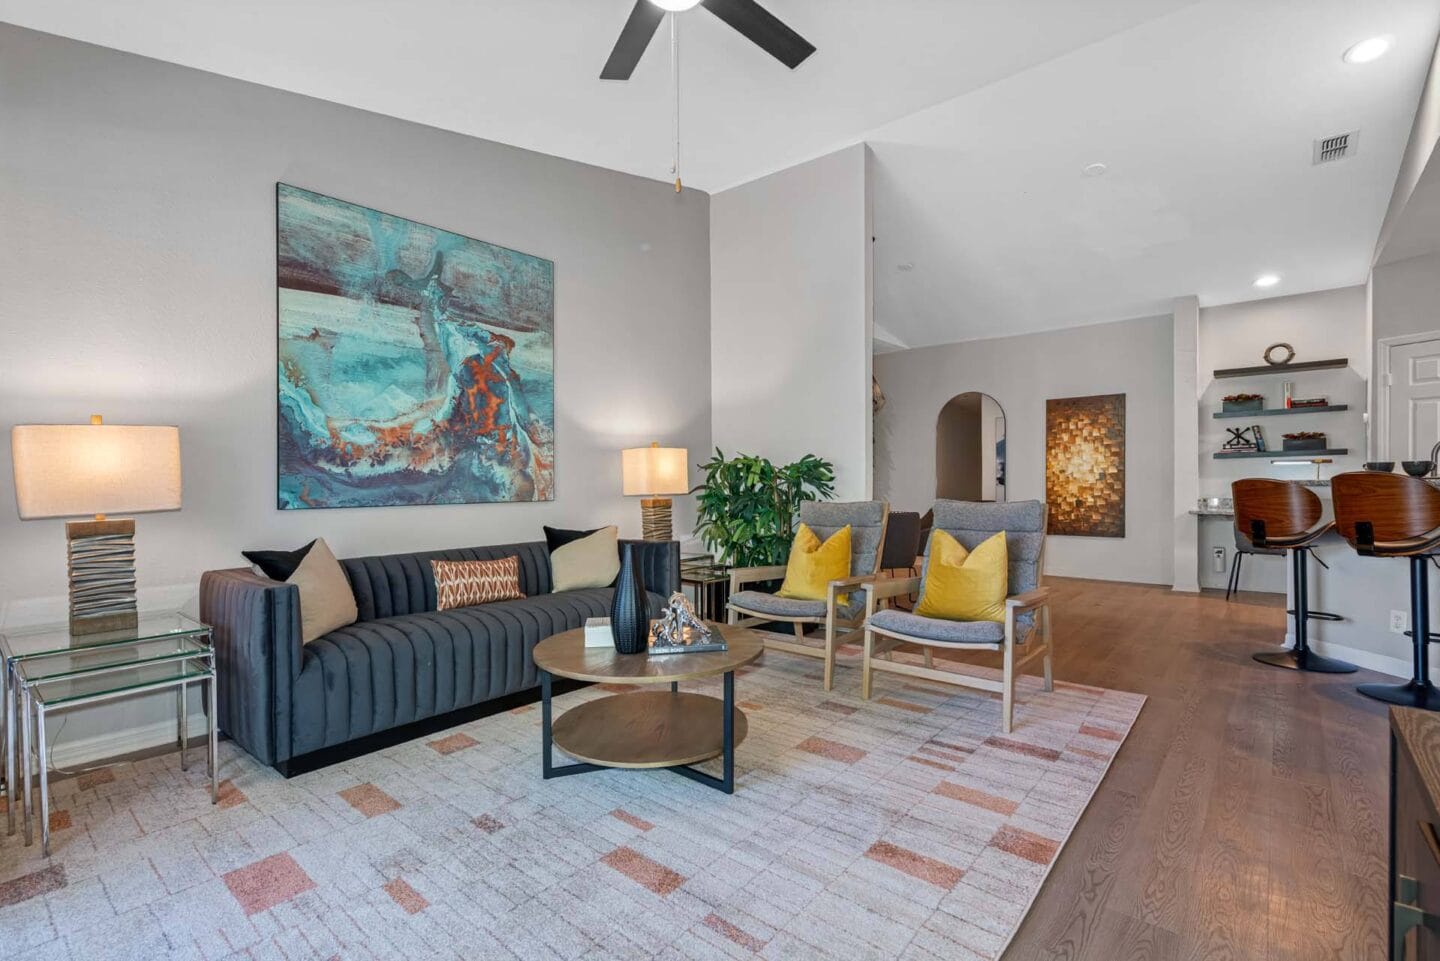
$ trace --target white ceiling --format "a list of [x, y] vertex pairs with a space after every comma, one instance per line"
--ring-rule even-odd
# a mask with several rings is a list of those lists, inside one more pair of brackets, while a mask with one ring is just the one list
[[[598, 76], [634, 0], [8, 0], [0, 0], [0, 20], [618, 170], [668, 181], [672, 138], [668, 26], [662, 26], [629, 82], [602, 82]], [[681, 15], [684, 182], [712, 193], [858, 141], [867, 129], [1006, 76], [1183, 6], [1190, 0], [761, 0], [766, 7], [817, 46], [817, 52], [792, 72], [702, 8]]]
[[[1364, 283], [1440, 25], [1440, 4], [1426, 0], [1209, 0], [867, 133], [875, 155], [876, 319], [908, 347], [1166, 313], [1177, 295], [1196, 294], [1204, 306]], [[1327, 166], [1311, 166], [1313, 139], [1358, 128], [1358, 154]], [[1364, 66], [1342, 62], [1342, 51], [1358, 40], [1388, 32], [1398, 40], [1388, 56]], [[1266, 271], [1281, 275], [1281, 285], [1261, 292], [1251, 282]], [[1109, 165], [1106, 175], [1088, 179], [1080, 170], [1096, 160]]]
[[[1440, 21], [1433, 0], [761, 0], [819, 49], [799, 70], [789, 71], [702, 9], [681, 17], [685, 183], [714, 192], [860, 140], [872, 142], [876, 161], [876, 317], [890, 342], [914, 346], [1168, 312], [1172, 297], [1194, 293], [1207, 305], [1263, 296], [1249, 284], [1263, 270], [1284, 276], [1276, 295], [1363, 282]], [[668, 36], [663, 27], [628, 84], [596, 79], [632, 3], [626, 0], [0, 0], [1, 20], [656, 179], [668, 180], [670, 157]], [[1359, 154], [1330, 167], [1310, 167], [1312, 138], [1359, 128]], [[1343, 64], [1339, 54], [1355, 40], [1390, 32], [1400, 41], [1391, 55], [1364, 67]], [[1097, 159], [1110, 165], [1105, 177], [1083, 178], [1079, 168]]]

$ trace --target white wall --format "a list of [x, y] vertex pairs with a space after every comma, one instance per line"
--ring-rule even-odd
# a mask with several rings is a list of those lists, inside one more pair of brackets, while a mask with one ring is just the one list
[[1164, 316], [1036, 334], [906, 350], [875, 357], [875, 371], [889, 402], [876, 418], [875, 490], [898, 510], [927, 511], [935, 499], [935, 419], [942, 406], [957, 393], [980, 390], [996, 399], [1006, 416], [1008, 500], [1044, 499], [1045, 399], [1113, 393], [1127, 394], [1126, 538], [1051, 536], [1047, 551], [1047, 570], [1058, 575], [1163, 584], [1172, 583], [1172, 318]]
[[[138, 517], [139, 583], [147, 603], [193, 607], [200, 572], [240, 564], [242, 547], [292, 547], [323, 535], [340, 556], [538, 539], [543, 525], [582, 526], [613, 522], [638, 537], [639, 504], [621, 495], [619, 449], [652, 441], [689, 448], [697, 461], [710, 449], [708, 196], [509, 147], [0, 24], [0, 278], [0, 419], [5, 423], [82, 422], [94, 411], [114, 422], [180, 425], [186, 500], [181, 512]], [[275, 184], [278, 179], [555, 260], [556, 499], [550, 503], [282, 512], [275, 510], [276, 448]], [[62, 616], [65, 573], [61, 520], [21, 522], [8, 507], [0, 512], [0, 596], [8, 624]], [[166, 716], [132, 708], [104, 723], [132, 728]], [[14, 504], [9, 453], [0, 455], [0, 504]], [[692, 503], [677, 497], [677, 532], [693, 526]], [[85, 716], [71, 720], [64, 739], [85, 735]]]
[[836, 465], [838, 500], [867, 499], [871, 488], [870, 396], [871, 326], [868, 150], [860, 144], [721, 193], [710, 198], [712, 442], [728, 455], [751, 452], [784, 464], [810, 452]]

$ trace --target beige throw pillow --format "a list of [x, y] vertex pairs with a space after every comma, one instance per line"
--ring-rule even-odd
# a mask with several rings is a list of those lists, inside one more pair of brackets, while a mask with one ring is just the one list
[[353, 592], [347, 577], [323, 537], [317, 540], [285, 583], [297, 585], [300, 597], [303, 644], [308, 643], [331, 631], [355, 622], [359, 616]]
[[618, 575], [620, 566], [618, 554], [618, 528], [609, 526], [559, 547], [550, 554], [552, 573], [552, 591], [557, 592], [589, 588], [609, 587]]

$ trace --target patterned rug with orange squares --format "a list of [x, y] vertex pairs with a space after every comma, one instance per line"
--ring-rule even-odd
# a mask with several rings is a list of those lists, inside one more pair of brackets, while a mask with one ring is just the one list
[[[17, 959], [187, 958], [304, 959], [657, 959], [683, 961], [730, 958], [945, 961], [999, 957], [1140, 713], [1143, 696], [1059, 682], [1050, 694], [1031, 676], [1020, 685], [1014, 734], [1000, 735], [998, 697], [881, 674], [872, 702], [860, 700], [858, 670], [841, 667], [831, 694], [821, 689], [819, 662], [775, 652], [737, 677], [737, 696], [749, 720], [749, 735], [737, 752], [737, 792], [729, 797], [666, 772], [609, 771], [547, 781], [540, 779], [538, 706], [523, 708], [288, 780], [222, 741], [222, 801], [210, 806], [202, 764], [182, 773], [173, 754], [54, 782], [52, 857], [44, 860], [18, 836], [0, 838], [0, 955]], [[613, 691], [591, 688], [556, 698], [556, 712]], [[682, 687], [718, 693], [718, 682]]]

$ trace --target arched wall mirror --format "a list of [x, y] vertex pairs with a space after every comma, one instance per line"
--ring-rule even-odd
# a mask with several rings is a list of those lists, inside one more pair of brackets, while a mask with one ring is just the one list
[[1006, 429], [1003, 409], [993, 397], [979, 392], [966, 392], [955, 396], [942, 407], [936, 421], [936, 497], [959, 500], [1004, 502], [1006, 498]]

